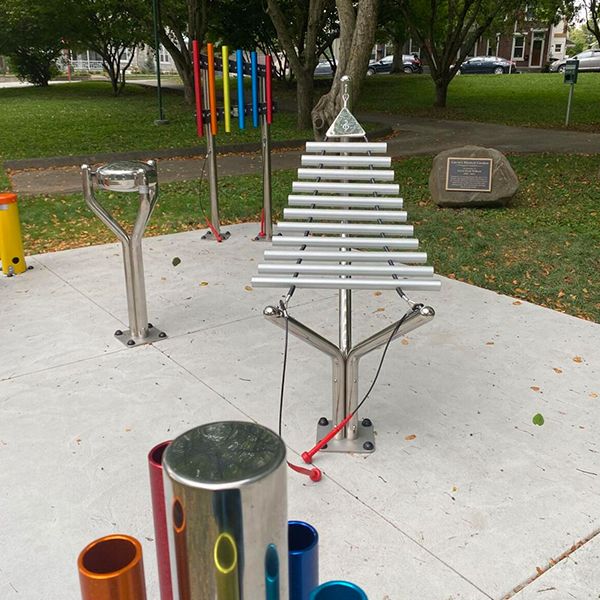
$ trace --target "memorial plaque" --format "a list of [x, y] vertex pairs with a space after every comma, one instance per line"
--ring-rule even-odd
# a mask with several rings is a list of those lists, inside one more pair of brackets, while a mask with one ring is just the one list
[[447, 157], [446, 182], [445, 190], [449, 191], [468, 191], [491, 192], [492, 188], [492, 168], [493, 160], [488, 158]]

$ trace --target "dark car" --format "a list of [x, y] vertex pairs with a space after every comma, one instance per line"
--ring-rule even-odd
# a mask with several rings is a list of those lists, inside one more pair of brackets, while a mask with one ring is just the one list
[[580, 53], [572, 57], [556, 61], [551, 64], [549, 68], [549, 72], [558, 72], [562, 73], [565, 68], [566, 60], [579, 59], [579, 71], [600, 71], [600, 49], [591, 49]]
[[[368, 76], [381, 73], [390, 73], [391, 71], [394, 55], [389, 55], [378, 61], [372, 61], [369, 65], [367, 71]], [[403, 62], [402, 69], [403, 73], [422, 73], [423, 71], [422, 65], [420, 59], [415, 55], [403, 55], [402, 58]]]
[[477, 56], [469, 59], [462, 63], [458, 69], [458, 73], [463, 74], [497, 74], [518, 73], [515, 63], [503, 58], [494, 56]]

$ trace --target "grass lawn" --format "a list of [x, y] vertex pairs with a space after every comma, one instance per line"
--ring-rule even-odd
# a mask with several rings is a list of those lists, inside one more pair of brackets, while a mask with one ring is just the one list
[[[500, 209], [438, 209], [430, 200], [427, 184], [431, 163], [431, 157], [409, 158], [395, 164], [397, 178], [405, 197], [410, 222], [414, 223], [423, 249], [429, 253], [430, 261], [439, 273], [588, 319], [600, 322], [600, 208], [596, 192], [598, 185], [598, 166], [596, 157], [557, 155], [512, 155], [510, 160], [521, 181], [521, 188], [511, 207]], [[26, 252], [35, 253], [112, 241], [113, 237], [90, 212], [79, 194], [63, 197], [37, 197], [24, 199], [20, 204]], [[206, 211], [209, 205], [207, 184], [203, 183], [200, 195], [198, 181], [162, 185], [160, 200], [149, 227], [149, 235], [204, 228], [199, 196]], [[221, 216], [224, 222], [231, 223], [258, 219], [262, 201], [261, 176], [223, 177], [220, 181]], [[274, 208], [278, 213], [286, 201], [295, 172], [275, 172], [273, 179]], [[132, 203], [121, 205], [124, 196], [112, 194], [102, 200], [121, 219], [132, 219]]]
[[[94, 81], [50, 86], [46, 88], [26, 88], [0, 89], [0, 156], [0, 160], [38, 157], [76, 155], [81, 153], [174, 148], [198, 145], [203, 143], [196, 135], [194, 108], [185, 103], [181, 92], [163, 90], [165, 115], [171, 123], [167, 126], [154, 126], [157, 116], [156, 90], [132, 84], [126, 86], [122, 96], [114, 98], [109, 83]], [[295, 116], [288, 113], [277, 113], [274, 119], [272, 134], [273, 140], [304, 139], [312, 134], [307, 131], [300, 132], [296, 129]], [[219, 145], [260, 140], [259, 130], [249, 127], [240, 131], [234, 122], [231, 134], [219, 134], [217, 141]]]
[[[434, 118], [467, 120], [537, 127], [564, 128], [564, 124], [569, 87], [563, 83], [563, 75], [556, 73], [521, 73], [510, 75], [464, 75], [455, 77], [449, 87], [447, 107], [443, 109], [433, 108], [434, 86], [430, 75], [377, 75], [366, 79], [358, 106], [358, 110], [369, 110]], [[574, 92], [570, 129], [600, 132], [600, 73], [580, 73]]]

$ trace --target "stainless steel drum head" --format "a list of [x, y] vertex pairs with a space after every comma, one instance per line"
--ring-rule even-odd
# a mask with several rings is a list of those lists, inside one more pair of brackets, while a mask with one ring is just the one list
[[258, 424], [247, 422], [228, 421], [206, 424], [195, 428], [176, 438], [167, 448], [163, 461], [164, 467], [172, 478], [189, 486], [210, 489], [214, 488], [223, 489], [230, 487], [236, 488], [259, 480], [276, 470], [285, 459], [286, 451], [283, 441], [272, 431]]
[[155, 165], [139, 161], [122, 161], [102, 166], [96, 170], [96, 179], [98, 187], [111, 191], [122, 192], [139, 192], [140, 181], [138, 179], [139, 175], [144, 174], [147, 180], [148, 185], [153, 186], [157, 185], [157, 173]]

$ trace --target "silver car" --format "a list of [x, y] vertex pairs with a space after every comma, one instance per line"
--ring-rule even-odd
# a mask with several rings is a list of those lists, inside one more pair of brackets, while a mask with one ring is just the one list
[[566, 60], [579, 59], [579, 71], [600, 71], [600, 49], [589, 49], [574, 56], [553, 62], [549, 67], [549, 71], [562, 73], [565, 68]]

